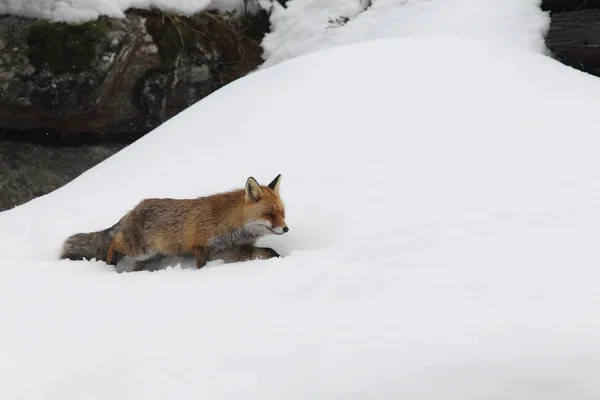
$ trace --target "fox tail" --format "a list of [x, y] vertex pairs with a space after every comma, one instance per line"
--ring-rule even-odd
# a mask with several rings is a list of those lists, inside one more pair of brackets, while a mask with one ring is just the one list
[[94, 258], [100, 261], [106, 261], [108, 250], [114, 236], [118, 231], [120, 224], [119, 222], [111, 227], [100, 231], [85, 233], [78, 233], [68, 237], [64, 242], [61, 250], [60, 259], [81, 260], [85, 259], [90, 260]]

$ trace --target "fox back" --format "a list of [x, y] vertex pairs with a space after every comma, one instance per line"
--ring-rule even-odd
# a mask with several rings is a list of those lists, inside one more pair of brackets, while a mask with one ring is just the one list
[[[62, 257], [74, 259], [90, 258], [105, 259], [108, 264], [115, 265], [120, 255], [133, 257], [139, 262], [145, 262], [156, 256], [194, 254], [199, 268], [210, 258], [220, 256], [231, 259], [245, 259], [253, 257], [272, 257], [277, 254], [274, 250], [266, 248], [257, 248], [253, 246], [259, 237], [272, 234], [281, 235], [289, 230], [285, 221], [285, 209], [279, 193], [281, 175], [278, 175], [268, 186], [262, 186], [252, 177], [248, 177], [245, 188], [193, 199], [152, 198], [143, 200], [127, 213], [112, 227], [102, 231], [73, 235], [63, 244]], [[101, 258], [102, 253], [107, 255]]]
[[283, 234], [289, 230], [285, 222], [285, 209], [279, 194], [280, 174], [267, 186], [260, 186], [253, 177], [248, 178], [246, 188], [193, 199], [145, 199], [122, 218], [120, 232], [114, 237], [123, 253], [141, 257], [150, 257], [156, 254], [190, 253], [195, 247], [206, 247], [216, 251], [240, 245], [253, 244], [259, 237], [271, 234]]

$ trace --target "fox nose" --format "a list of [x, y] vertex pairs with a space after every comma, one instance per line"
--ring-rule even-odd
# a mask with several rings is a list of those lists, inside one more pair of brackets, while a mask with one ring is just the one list
[[282, 229], [284, 233], [288, 232], [289, 230], [290, 229], [286, 226], [285, 225]]

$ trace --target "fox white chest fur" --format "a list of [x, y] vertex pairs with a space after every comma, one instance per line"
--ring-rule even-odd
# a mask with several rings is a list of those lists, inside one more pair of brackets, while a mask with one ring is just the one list
[[258, 238], [270, 234], [272, 230], [268, 221], [255, 221], [245, 225], [244, 227], [230, 230], [227, 234], [213, 238], [209, 243], [209, 246], [216, 251], [221, 251], [229, 248], [243, 245], [254, 244]]

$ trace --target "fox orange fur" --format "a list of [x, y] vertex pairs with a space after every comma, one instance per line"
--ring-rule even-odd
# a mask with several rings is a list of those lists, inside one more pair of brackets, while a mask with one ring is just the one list
[[116, 266], [118, 258], [125, 255], [136, 259], [134, 270], [145, 269], [146, 263], [159, 257], [170, 255], [194, 255], [197, 268], [202, 268], [208, 260], [222, 259], [228, 262], [242, 261], [255, 258], [266, 258], [279, 257], [278, 253], [270, 248], [261, 248], [254, 245], [258, 238], [271, 234], [281, 235], [289, 231], [285, 218], [285, 209], [279, 191], [282, 175], [278, 175], [268, 186], [262, 186], [252, 177], [248, 178], [244, 189], [240, 189], [193, 199], [152, 198], [143, 200], [135, 207], [123, 216], [117, 224], [103, 231], [73, 234], [64, 243], [60, 257], [74, 260], [95, 258]]

